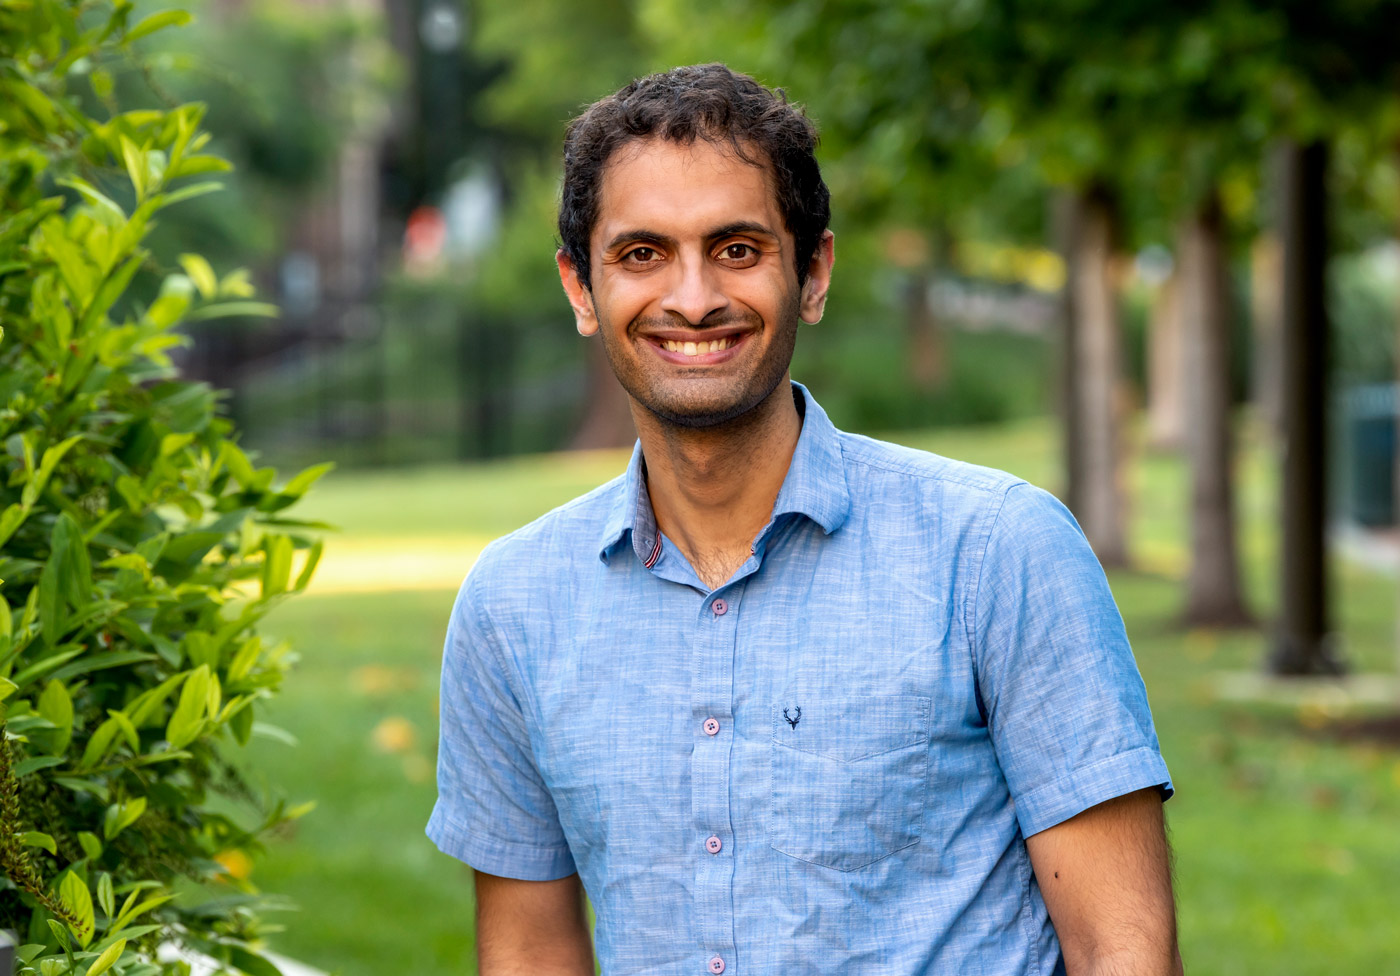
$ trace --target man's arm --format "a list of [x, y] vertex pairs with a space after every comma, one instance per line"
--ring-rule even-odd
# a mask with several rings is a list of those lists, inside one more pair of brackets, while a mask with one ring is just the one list
[[1183, 970], [1178, 948], [1169, 859], [1160, 793], [1154, 788], [1131, 793], [1098, 805], [1026, 839], [1027, 849], [1045, 902], [1060, 941], [1069, 976], [1180, 976]]
[[475, 879], [479, 973], [483, 976], [595, 976], [592, 946], [584, 911], [582, 887], [577, 874], [553, 882], [521, 881], [475, 871]]

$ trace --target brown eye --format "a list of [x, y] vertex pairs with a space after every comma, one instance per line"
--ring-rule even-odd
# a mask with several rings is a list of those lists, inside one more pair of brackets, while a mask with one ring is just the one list
[[657, 253], [652, 249], [648, 247], [639, 247], [630, 252], [626, 256], [628, 260], [639, 263], [647, 263], [653, 260]]
[[722, 259], [732, 263], [746, 265], [751, 264], [757, 259], [758, 253], [751, 245], [740, 243], [725, 245], [721, 252]]

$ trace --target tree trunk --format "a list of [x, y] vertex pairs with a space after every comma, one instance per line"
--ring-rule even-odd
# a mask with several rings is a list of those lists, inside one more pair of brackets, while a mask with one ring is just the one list
[[1178, 251], [1180, 266], [1181, 355], [1188, 392], [1186, 399], [1186, 439], [1192, 477], [1191, 510], [1191, 559], [1184, 622], [1193, 626], [1222, 627], [1245, 626], [1252, 621], [1243, 601], [1237, 553], [1232, 476], [1230, 321], [1223, 220], [1217, 196], [1213, 194], [1181, 227]]
[[1060, 381], [1057, 393], [1059, 410], [1061, 416], [1063, 481], [1061, 497], [1065, 505], [1076, 515], [1083, 512], [1083, 456], [1082, 431], [1077, 393], [1076, 322], [1074, 298], [1078, 219], [1078, 197], [1070, 192], [1061, 190], [1052, 197], [1050, 218], [1054, 246], [1065, 264], [1066, 279], [1061, 291], [1060, 324]]
[[929, 294], [931, 274], [925, 269], [911, 271], [905, 285], [905, 305], [910, 377], [917, 389], [923, 392], [930, 392], [942, 386], [946, 375], [945, 345], [943, 331], [931, 304]]
[[636, 438], [629, 399], [617, 380], [607, 359], [601, 340], [595, 336], [587, 342], [586, 404], [584, 416], [570, 445], [570, 449], [581, 450], [623, 447], [632, 445]]
[[1175, 271], [1158, 286], [1151, 310], [1148, 338], [1148, 393], [1147, 422], [1149, 447], [1163, 451], [1177, 451], [1183, 446], [1186, 381], [1183, 371], [1183, 330], [1179, 271]]
[[1282, 436], [1282, 375], [1281, 304], [1283, 288], [1282, 277], [1282, 251], [1276, 231], [1264, 231], [1259, 234], [1251, 248], [1251, 330], [1253, 338], [1252, 375], [1252, 399], [1258, 427], [1276, 444]]
[[1280, 149], [1281, 232], [1283, 241], [1282, 352], [1284, 447], [1282, 478], [1282, 566], [1279, 622], [1269, 668], [1275, 673], [1284, 675], [1339, 674], [1343, 669], [1330, 634], [1325, 552], [1326, 488], [1325, 406], [1327, 393], [1328, 329], [1324, 291], [1327, 256], [1325, 186], [1328, 148], [1321, 141], [1302, 146], [1289, 142]]
[[1126, 540], [1126, 508], [1123, 479], [1122, 410], [1122, 334], [1115, 266], [1116, 201], [1104, 190], [1091, 190], [1079, 198], [1073, 284], [1075, 384], [1071, 392], [1075, 397], [1081, 449], [1083, 481], [1079, 509], [1075, 513], [1102, 565], [1122, 566], [1128, 563]]

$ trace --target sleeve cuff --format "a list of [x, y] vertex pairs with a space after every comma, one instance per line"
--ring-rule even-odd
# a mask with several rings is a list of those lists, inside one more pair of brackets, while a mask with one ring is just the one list
[[1016, 812], [1023, 836], [1027, 837], [1063, 822], [1091, 807], [1111, 799], [1154, 786], [1160, 789], [1164, 802], [1174, 791], [1166, 765], [1159, 752], [1151, 747], [1143, 746], [1082, 767], [1026, 795], [1015, 798]]
[[541, 881], [557, 880], [578, 873], [569, 848], [542, 847], [490, 837], [482, 832], [469, 830], [452, 820], [439, 806], [435, 807], [426, 829], [426, 834], [441, 851], [484, 873], [520, 880]]

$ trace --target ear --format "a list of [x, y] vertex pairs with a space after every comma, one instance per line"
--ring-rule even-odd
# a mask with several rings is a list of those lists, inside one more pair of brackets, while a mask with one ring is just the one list
[[831, 280], [832, 269], [834, 264], [834, 234], [827, 229], [820, 239], [808, 265], [807, 276], [802, 288], [800, 307], [800, 316], [802, 321], [809, 324], [815, 324], [821, 320]]
[[590, 290], [580, 279], [577, 268], [563, 249], [556, 251], [556, 261], [564, 290], [575, 315], [576, 328], [581, 336], [590, 336], [597, 332], [599, 327]]

